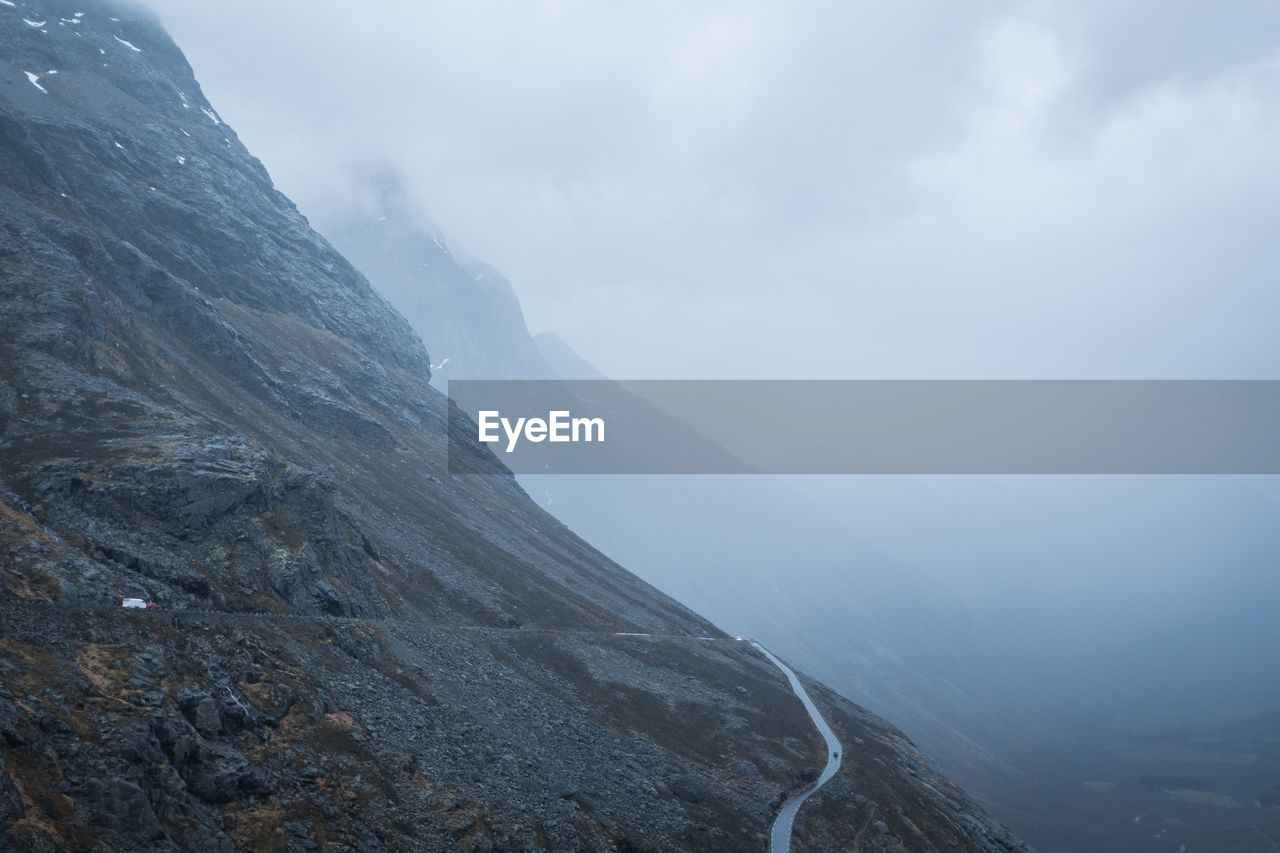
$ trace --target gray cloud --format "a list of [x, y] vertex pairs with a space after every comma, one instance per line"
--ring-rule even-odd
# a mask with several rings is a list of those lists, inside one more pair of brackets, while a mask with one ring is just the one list
[[685, 4], [306, 2], [192, 4], [160, 0], [153, 3], [190, 58], [207, 93], [305, 213], [349, 198], [351, 169], [394, 168], [455, 248], [493, 264], [513, 280], [533, 330], [555, 329], [608, 373], [635, 377], [1272, 376], [1277, 374], [1274, 223], [1280, 214], [1280, 19], [1272, 3], [1119, 3]]
[[[1279, 373], [1276, 223], [1280, 215], [1280, 8], [1269, 0], [1056, 2], [734, 3], [473, 3], [153, 0], [216, 106], [304, 211], [374, 203], [360, 177], [395, 172], [454, 250], [491, 262], [512, 280], [533, 331], [554, 329], [606, 373], [623, 378], [1275, 378]], [[1003, 749], [1035, 700], [1062, 720], [1091, 705], [1161, 711], [1275, 698], [1276, 496], [1275, 478], [810, 477], [671, 482], [640, 477], [593, 493], [597, 477], [533, 488], [570, 525], [644, 577], [728, 625], [764, 613], [751, 628], [793, 640], [849, 633], [822, 663], [838, 687], [928, 734], [946, 717], [971, 726], [965, 748], [994, 731]], [[946, 696], [923, 717], [882, 702], [888, 695], [936, 697]], [[955, 701], [954, 685], [980, 698], [971, 717]], [[873, 652], [846, 663], [846, 652], [866, 640]], [[877, 696], [874, 661], [888, 661]], [[1016, 694], [987, 690], [1009, 677]]]

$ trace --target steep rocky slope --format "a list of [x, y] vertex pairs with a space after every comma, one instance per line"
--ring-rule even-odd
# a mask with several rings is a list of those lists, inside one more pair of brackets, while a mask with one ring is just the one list
[[[0, 0], [0, 785], [0, 846], [26, 850], [380, 850], [761, 850], [776, 806], [822, 764], [822, 744], [779, 672], [763, 658], [609, 561], [531, 503], [511, 477], [448, 475], [443, 462], [449, 401], [429, 387], [429, 359], [419, 340], [349, 263], [312, 230], [204, 98], [185, 60], [155, 21], [130, 5]], [[820, 698], [849, 744], [840, 796], [803, 818], [800, 848], [1016, 850], [1018, 844], [924, 765], [900, 733], [827, 691]], [[120, 597], [137, 595], [163, 604], [159, 611], [122, 611]], [[869, 809], [886, 831], [864, 832]]]
[[408, 320], [425, 341], [429, 341], [437, 367], [431, 382], [445, 391], [448, 379], [495, 378], [547, 379], [555, 376], [527, 329], [520, 304], [510, 283], [487, 264], [457, 259], [437, 230], [421, 223], [396, 174], [386, 172], [355, 178], [361, 191], [352, 192], [310, 211], [314, 226], [360, 269]]

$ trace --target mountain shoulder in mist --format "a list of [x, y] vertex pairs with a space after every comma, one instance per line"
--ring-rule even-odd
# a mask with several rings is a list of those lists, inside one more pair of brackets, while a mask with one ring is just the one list
[[551, 367], [559, 378], [570, 379], [602, 380], [608, 378], [579, 355], [576, 351], [555, 332], [541, 332], [534, 336], [534, 341], [543, 358]]
[[[531, 503], [510, 476], [449, 476], [444, 469], [449, 401], [431, 387], [428, 354], [405, 320], [299, 214], [206, 100], [181, 53], [154, 21], [118, 3], [0, 4], [0, 571], [0, 814], [4, 845], [14, 849], [721, 850], [763, 849], [773, 811], [821, 767], [823, 744], [777, 669], [749, 648], [617, 566]], [[818, 699], [851, 746], [839, 781], [860, 794], [804, 819], [804, 837], [879, 848], [1017, 849], [1019, 844], [925, 765], [902, 735], [831, 693]], [[122, 610], [122, 596], [158, 601], [160, 610]]]

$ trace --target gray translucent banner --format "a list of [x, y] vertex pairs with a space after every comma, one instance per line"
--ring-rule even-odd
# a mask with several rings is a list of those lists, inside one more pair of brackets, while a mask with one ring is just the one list
[[662, 474], [1280, 474], [1280, 380], [1003, 381], [721, 380], [551, 381], [454, 380], [448, 384], [451, 398], [449, 464], [451, 473]]

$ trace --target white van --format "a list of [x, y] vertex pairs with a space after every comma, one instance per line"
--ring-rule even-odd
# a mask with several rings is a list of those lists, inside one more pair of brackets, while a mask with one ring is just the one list
[[145, 600], [138, 598], [125, 598], [122, 602], [122, 607], [127, 608], [139, 608], [146, 609], [146, 604]]

